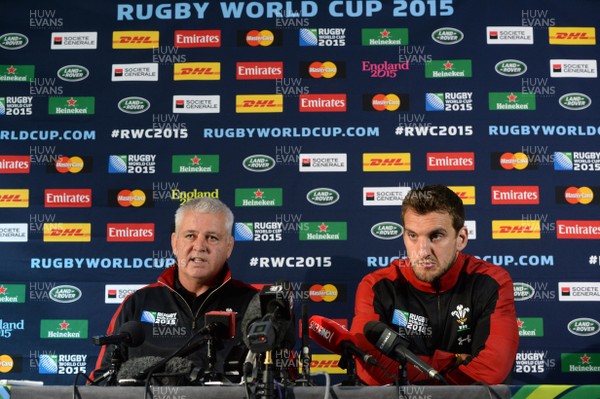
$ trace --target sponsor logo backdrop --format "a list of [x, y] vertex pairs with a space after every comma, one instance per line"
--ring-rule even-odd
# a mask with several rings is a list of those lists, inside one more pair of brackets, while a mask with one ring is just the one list
[[467, 251], [506, 268], [514, 277], [521, 341], [513, 376], [516, 383], [589, 383], [597, 380], [600, 367], [598, 343], [599, 262], [600, 91], [597, 79], [597, 19], [600, 3], [587, 1], [507, 1], [500, 3], [448, 0], [114, 2], [65, 0], [59, 5], [42, 1], [12, 2], [2, 5], [0, 42], [0, 377], [42, 380], [49, 384], [70, 384], [75, 373], [92, 371], [98, 351], [89, 338], [103, 333], [114, 310], [128, 293], [153, 280], [173, 261], [169, 242], [173, 213], [180, 203], [199, 196], [219, 197], [234, 209], [236, 246], [230, 263], [236, 277], [257, 285], [286, 279], [295, 290], [296, 303], [308, 303], [310, 313], [351, 322], [355, 288], [361, 277], [405, 254], [399, 217], [403, 197], [409, 189], [436, 182], [451, 186], [466, 204], [470, 241]]

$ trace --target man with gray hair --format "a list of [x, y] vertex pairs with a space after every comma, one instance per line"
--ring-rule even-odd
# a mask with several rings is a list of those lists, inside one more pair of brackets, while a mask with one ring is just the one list
[[[239, 362], [240, 368], [246, 351], [240, 332], [241, 320], [251, 299], [258, 292], [254, 287], [232, 278], [228, 261], [234, 246], [232, 231], [234, 216], [228, 206], [216, 198], [202, 197], [187, 201], [178, 208], [175, 214], [175, 229], [171, 237], [171, 247], [177, 262], [161, 274], [156, 282], [142, 288], [126, 297], [115, 313], [107, 330], [108, 335], [118, 333], [123, 324], [130, 321], [140, 321], [146, 338], [137, 348], [121, 345], [122, 361], [151, 356], [164, 358], [184, 346], [188, 339], [205, 325], [205, 313], [213, 311], [231, 312], [235, 314], [236, 338], [223, 341], [223, 347], [216, 352], [216, 361], [210, 358], [205, 344], [189, 355], [188, 359], [199, 371], [213, 368], [215, 373], [233, 382], [239, 381], [239, 370], [227, 370], [226, 364]], [[97, 378], [111, 368], [111, 352], [102, 346], [93, 376]]]

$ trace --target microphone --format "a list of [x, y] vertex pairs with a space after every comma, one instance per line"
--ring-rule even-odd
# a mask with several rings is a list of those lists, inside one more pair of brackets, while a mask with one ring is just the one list
[[293, 315], [293, 293], [289, 291], [286, 283], [278, 283], [273, 285], [265, 285], [260, 292], [253, 297], [249, 303], [245, 314], [242, 320], [242, 338], [246, 346], [253, 352], [258, 353], [275, 349], [292, 348], [295, 344], [294, 318]]
[[143, 369], [134, 376], [134, 379], [144, 379], [167, 365], [170, 360], [176, 357], [184, 357], [198, 350], [207, 341], [203, 339], [198, 342], [191, 344], [193, 340], [199, 336], [208, 336], [225, 339], [235, 335], [235, 312], [226, 312], [212, 311], [205, 314], [205, 326], [190, 336], [184, 345], [179, 348], [168, 356], [149, 366]]
[[369, 342], [373, 344], [376, 348], [384, 354], [398, 361], [405, 360], [412, 364], [413, 366], [433, 379], [444, 384], [448, 384], [440, 373], [416, 355], [405, 346], [406, 341], [397, 333], [390, 328], [385, 323], [378, 321], [368, 321], [364, 327], [363, 332]]
[[142, 344], [145, 339], [145, 334], [141, 322], [132, 320], [124, 323], [120, 328], [118, 334], [96, 336], [92, 337], [93, 343], [98, 346], [113, 344], [118, 344], [122, 343], [130, 347], [136, 347]]
[[317, 315], [313, 315], [309, 320], [309, 335], [317, 344], [333, 353], [341, 354], [347, 352], [359, 358], [366, 363], [375, 366], [379, 366], [379, 364], [373, 356], [365, 352], [356, 346], [354, 336], [348, 330], [338, 323], [330, 319]]

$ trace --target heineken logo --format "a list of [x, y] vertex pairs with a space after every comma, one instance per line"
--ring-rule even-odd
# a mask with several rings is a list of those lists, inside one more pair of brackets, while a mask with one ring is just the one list
[[273, 158], [267, 155], [257, 154], [256, 155], [252, 155], [245, 158], [242, 163], [244, 168], [252, 172], [265, 172], [274, 168], [276, 162]]
[[0, 48], [8, 50], [16, 50], [20, 49], [24, 47], [28, 44], [28, 39], [25, 35], [18, 33], [7, 33], [0, 36]]
[[568, 323], [568, 329], [572, 334], [580, 336], [589, 336], [597, 334], [600, 330], [600, 323], [594, 319], [588, 318], [578, 318], [573, 320]]
[[403, 228], [400, 224], [393, 222], [381, 222], [374, 225], [371, 229], [371, 234], [375, 237], [379, 239], [386, 240], [391, 240], [396, 239], [402, 236], [403, 232]]
[[514, 290], [514, 301], [522, 301], [530, 299], [535, 295], [535, 289], [530, 285], [526, 283], [521, 283], [517, 282], [513, 284]]
[[457, 44], [464, 38], [464, 34], [460, 30], [453, 28], [448, 27], [444, 27], [438, 29], [433, 32], [431, 36], [434, 41], [440, 44], [449, 45]]
[[570, 110], [581, 110], [587, 108], [591, 105], [592, 101], [590, 97], [584, 94], [580, 93], [569, 93], [564, 95], [559, 98], [559, 104], [564, 108]]
[[337, 202], [340, 197], [338, 192], [332, 189], [326, 188], [317, 188], [308, 192], [306, 197], [309, 202], [314, 205], [325, 206], [331, 205]]
[[73, 82], [81, 81], [87, 78], [90, 74], [89, 70], [83, 66], [77, 65], [68, 65], [64, 66], [57, 71], [57, 76], [64, 81]]
[[68, 285], [61, 285], [53, 288], [49, 291], [49, 298], [55, 302], [64, 303], [69, 303], [74, 302], [78, 300], [82, 297], [82, 293], [80, 289], [74, 286]]
[[512, 59], [509, 59], [498, 62], [495, 66], [495, 71], [499, 74], [505, 76], [513, 77], [518, 76], [524, 74], [527, 70], [527, 65], [519, 60]]

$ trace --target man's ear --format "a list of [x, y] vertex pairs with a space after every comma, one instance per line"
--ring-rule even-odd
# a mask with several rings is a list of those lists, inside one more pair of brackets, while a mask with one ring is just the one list
[[468, 231], [467, 227], [462, 227], [459, 231], [457, 235], [457, 242], [456, 246], [458, 251], [460, 251], [466, 247], [468, 240]]

